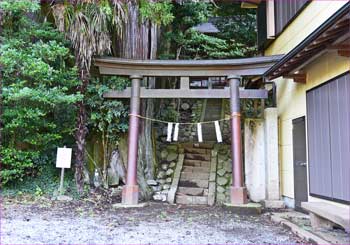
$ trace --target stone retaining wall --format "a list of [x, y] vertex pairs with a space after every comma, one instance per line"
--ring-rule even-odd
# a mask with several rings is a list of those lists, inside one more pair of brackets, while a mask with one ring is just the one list
[[230, 187], [232, 184], [232, 163], [231, 158], [230, 145], [220, 144], [215, 145], [215, 147], [218, 153], [217, 159], [216, 180], [216, 202], [217, 204], [221, 204], [230, 200]]
[[178, 145], [174, 144], [159, 144], [156, 155], [158, 164], [156, 170], [156, 181], [149, 181], [149, 185], [150, 185], [154, 192], [153, 199], [159, 201], [165, 202], [167, 199], [167, 195], [170, 189], [173, 179], [174, 173], [177, 163], [179, 154], [178, 149]]

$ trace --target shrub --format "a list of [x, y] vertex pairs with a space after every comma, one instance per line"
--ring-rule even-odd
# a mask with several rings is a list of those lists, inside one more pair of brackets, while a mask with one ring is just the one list
[[1, 150], [2, 164], [0, 174], [1, 180], [1, 184], [3, 185], [11, 181], [17, 180], [22, 181], [24, 176], [28, 175], [33, 172], [35, 167], [34, 163], [38, 158], [39, 155], [38, 152], [32, 152], [24, 151], [8, 148], [4, 148]]

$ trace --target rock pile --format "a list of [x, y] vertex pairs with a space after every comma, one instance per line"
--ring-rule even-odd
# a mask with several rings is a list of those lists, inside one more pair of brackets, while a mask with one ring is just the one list
[[156, 177], [156, 181], [149, 180], [148, 183], [154, 191], [153, 199], [159, 201], [165, 202], [167, 199], [167, 195], [172, 184], [173, 176], [177, 161], [178, 157], [178, 146], [174, 144], [170, 144], [168, 145], [163, 145], [159, 148], [157, 152], [157, 156], [159, 164], [157, 173]]

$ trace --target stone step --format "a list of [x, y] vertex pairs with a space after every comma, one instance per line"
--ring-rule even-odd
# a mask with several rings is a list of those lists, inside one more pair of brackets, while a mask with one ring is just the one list
[[202, 148], [186, 147], [184, 150], [185, 153], [200, 154], [210, 154], [211, 152], [211, 150], [209, 149]]
[[188, 181], [197, 180], [207, 180], [208, 182], [209, 177], [209, 173], [201, 173], [187, 172], [183, 172], [185, 171], [181, 172], [180, 181], [183, 180], [190, 180]]
[[201, 173], [208, 173], [210, 172], [210, 168], [209, 167], [205, 167], [189, 166], [183, 166], [182, 171], [185, 172]]
[[209, 184], [209, 183], [208, 179], [204, 180], [199, 179], [183, 180], [180, 178], [178, 187], [195, 187], [204, 188], [208, 188]]
[[208, 205], [208, 197], [204, 196], [194, 196], [178, 194], [176, 196], [176, 203], [178, 204], [195, 205]]
[[213, 147], [215, 143], [216, 142], [208, 142], [204, 143], [184, 143], [182, 144], [183, 148], [194, 148], [209, 149], [213, 149]]
[[204, 193], [204, 188], [187, 187], [179, 187], [177, 191], [177, 193], [180, 193], [184, 195], [197, 196], [202, 196]]
[[201, 161], [197, 160], [185, 159], [183, 165], [186, 166], [199, 167], [210, 168], [210, 162], [208, 161]]
[[209, 161], [211, 157], [210, 154], [199, 154], [185, 153], [185, 159], [188, 160], [188, 159], [193, 160], [208, 161]]

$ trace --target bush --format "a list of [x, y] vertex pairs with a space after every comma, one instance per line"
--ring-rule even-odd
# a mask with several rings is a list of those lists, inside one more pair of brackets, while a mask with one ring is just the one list
[[24, 176], [29, 175], [32, 173], [35, 167], [34, 163], [38, 158], [39, 155], [38, 152], [32, 152], [24, 151], [8, 148], [4, 148], [1, 150], [2, 164], [0, 174], [1, 180], [1, 184], [3, 185], [11, 181], [17, 180], [22, 181]]

